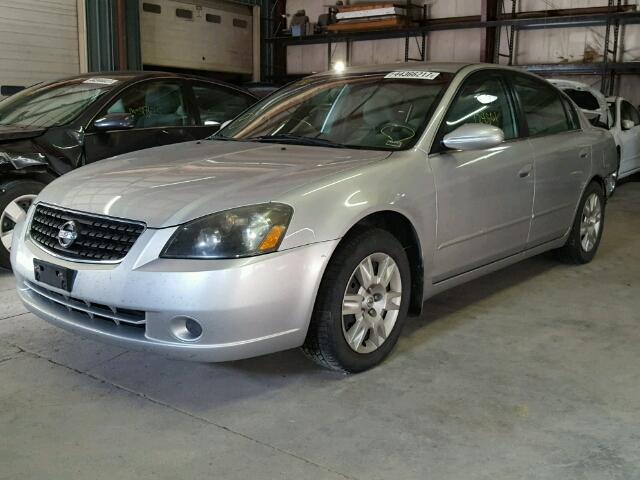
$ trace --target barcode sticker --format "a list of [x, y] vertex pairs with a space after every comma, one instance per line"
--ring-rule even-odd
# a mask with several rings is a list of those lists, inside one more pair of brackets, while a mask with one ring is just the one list
[[92, 84], [111, 85], [118, 82], [118, 80], [110, 78], [98, 77], [92, 77], [92, 78], [85, 79], [83, 83]]
[[396, 71], [388, 73], [384, 78], [389, 79], [411, 79], [434, 80], [441, 74], [438, 72], [416, 71]]

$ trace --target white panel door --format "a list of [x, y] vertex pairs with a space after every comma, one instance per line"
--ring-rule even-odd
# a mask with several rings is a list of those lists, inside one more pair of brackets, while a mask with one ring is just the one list
[[28, 86], [38, 83], [78, 74], [80, 68], [79, 53], [77, 0], [0, 0], [0, 86]]
[[143, 65], [154, 67], [165, 67], [246, 74], [253, 73], [253, 16], [251, 7], [211, 0], [140, 0], [140, 14], [141, 50]]

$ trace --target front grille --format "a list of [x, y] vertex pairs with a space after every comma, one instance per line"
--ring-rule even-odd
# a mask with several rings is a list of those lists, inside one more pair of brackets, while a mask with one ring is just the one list
[[[34, 213], [30, 228], [30, 235], [33, 240], [55, 254], [73, 260], [104, 262], [116, 262], [122, 260], [145, 229], [145, 225], [141, 223], [76, 212], [39, 204]], [[62, 226], [69, 221], [74, 221], [77, 231], [77, 238], [69, 247], [65, 248], [58, 242], [58, 235]]]
[[146, 323], [146, 313], [142, 311], [109, 306], [102, 304], [80, 300], [76, 298], [58, 293], [30, 282], [25, 282], [26, 286], [34, 293], [40, 297], [66, 309], [70, 312], [80, 313], [87, 316], [90, 319], [106, 320], [113, 321], [116, 325], [125, 324], [132, 326], [144, 328]]

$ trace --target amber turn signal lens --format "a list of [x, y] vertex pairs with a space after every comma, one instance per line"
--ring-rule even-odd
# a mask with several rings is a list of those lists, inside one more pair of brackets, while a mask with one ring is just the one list
[[258, 250], [263, 252], [274, 249], [279, 243], [281, 238], [285, 231], [287, 227], [281, 225], [277, 225], [272, 227], [259, 246]]

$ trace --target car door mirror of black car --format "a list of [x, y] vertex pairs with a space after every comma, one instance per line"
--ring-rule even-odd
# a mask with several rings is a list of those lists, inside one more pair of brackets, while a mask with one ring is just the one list
[[478, 150], [491, 148], [500, 145], [504, 140], [504, 133], [502, 129], [491, 125], [478, 123], [470, 123], [463, 125], [446, 135], [443, 140], [444, 146], [451, 149], [464, 151], [469, 150]]
[[220, 130], [221, 126], [220, 122], [219, 122], [212, 120], [206, 120], [203, 122], [205, 127], [209, 127], [214, 133]]
[[635, 127], [635, 123], [631, 120], [627, 120], [629, 119], [625, 120], [622, 120], [622, 129], [625, 130], [629, 130]]
[[119, 130], [126, 130], [134, 128], [135, 124], [135, 118], [132, 114], [126, 113], [111, 113], [99, 118], [94, 121], [93, 125], [95, 129], [100, 131]]

